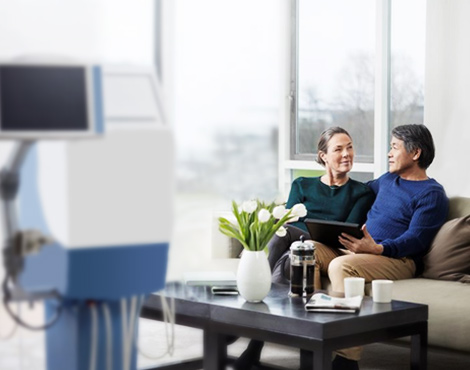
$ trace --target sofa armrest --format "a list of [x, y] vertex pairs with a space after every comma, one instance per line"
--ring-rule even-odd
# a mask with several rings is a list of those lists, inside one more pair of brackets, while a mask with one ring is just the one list
[[448, 220], [456, 218], [463, 217], [470, 214], [470, 198], [466, 197], [453, 197], [449, 198], [449, 207]]

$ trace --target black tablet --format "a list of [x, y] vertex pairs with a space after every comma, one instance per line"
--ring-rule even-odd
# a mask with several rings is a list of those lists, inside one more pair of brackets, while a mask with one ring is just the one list
[[359, 224], [314, 219], [306, 219], [305, 222], [306, 225], [312, 240], [317, 241], [331, 247], [340, 248], [346, 248], [340, 244], [338, 238], [342, 233], [346, 233], [356, 238], [360, 239], [363, 237], [363, 233]]

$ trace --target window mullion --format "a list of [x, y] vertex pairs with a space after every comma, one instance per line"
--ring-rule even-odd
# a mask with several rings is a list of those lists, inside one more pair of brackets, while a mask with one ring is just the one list
[[289, 90], [290, 110], [290, 151], [289, 149], [290, 159], [294, 158], [296, 154], [296, 150], [298, 143], [296, 131], [298, 116], [298, 67], [299, 49], [298, 51], [299, 43], [299, 0], [291, 0], [290, 19], [290, 53], [291, 57], [290, 70], [290, 86]]
[[296, 135], [295, 131], [297, 116], [297, 85], [298, 81], [297, 70], [298, 62], [297, 58], [298, 54], [297, 50], [298, 46], [298, 0], [291, 0], [288, 2], [283, 2], [283, 7], [281, 14], [285, 14], [285, 36], [282, 48], [283, 54], [287, 56], [284, 60], [284, 65], [282, 69], [285, 73], [284, 85], [282, 87], [284, 93], [283, 108], [281, 111], [279, 127], [279, 157], [278, 188], [280, 193], [284, 194], [289, 188], [292, 180], [291, 171], [287, 163], [293, 158], [296, 145]]
[[391, 30], [391, 0], [377, 0], [376, 37], [375, 92], [374, 137], [374, 177], [376, 178], [388, 170], [388, 166], [387, 155], [389, 143], [390, 111], [390, 86], [391, 40], [390, 36]]

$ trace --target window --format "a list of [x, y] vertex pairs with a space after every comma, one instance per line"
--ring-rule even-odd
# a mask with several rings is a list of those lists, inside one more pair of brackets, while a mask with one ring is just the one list
[[291, 33], [290, 49], [291, 53], [289, 95], [291, 99], [289, 127], [280, 132], [288, 138], [280, 141], [286, 146], [280, 149], [284, 159], [280, 169], [280, 185], [288, 188], [293, 177], [301, 170], [319, 171], [323, 168], [314, 162], [318, 137], [326, 127], [341, 126], [348, 130], [353, 138], [356, 152], [354, 170], [350, 175], [359, 180], [366, 180], [377, 176], [388, 169], [386, 158], [389, 140], [389, 130], [398, 124], [423, 123], [424, 82], [424, 58], [426, 1], [386, 0], [371, 1], [367, 0], [332, 0], [327, 2], [319, 0], [291, 0]]
[[210, 194], [230, 204], [231, 199], [241, 200], [259, 197], [269, 199], [277, 195], [277, 139], [278, 107], [280, 90], [279, 51], [277, 46], [279, 31], [279, 12], [273, 1], [267, 0], [253, 2], [249, 0], [237, 1], [202, 0], [195, 2], [191, 0], [179, 0], [175, 7], [175, 130], [177, 147], [178, 189], [181, 193]]
[[354, 139], [356, 155], [356, 161], [372, 163], [373, 159], [373, 144], [374, 98], [375, 4], [369, 0], [345, 0], [323, 1], [299, 0], [298, 25], [299, 29], [298, 46], [298, 104], [296, 130], [296, 143], [293, 154], [294, 159], [312, 159], [316, 151], [317, 138], [327, 127], [340, 126], [348, 130]]
[[[177, 158], [176, 167], [177, 182], [174, 245], [179, 246], [178, 254], [185, 253], [192, 256], [187, 261], [186, 271], [197, 270], [206, 259], [210, 259], [211, 247], [211, 234], [217, 229], [215, 216], [217, 212], [230, 210], [232, 200], [241, 201], [258, 197], [271, 202], [278, 194], [278, 128], [281, 82], [279, 37], [283, 35], [279, 26], [281, 18], [280, 1], [266, 0], [198, 0], [180, 0], [172, 3], [174, 17], [172, 46], [174, 55], [171, 66], [174, 77], [174, 125]], [[179, 260], [170, 256], [170, 262]], [[195, 254], [194, 249], [203, 252]], [[177, 253], [175, 248], [169, 253]]]

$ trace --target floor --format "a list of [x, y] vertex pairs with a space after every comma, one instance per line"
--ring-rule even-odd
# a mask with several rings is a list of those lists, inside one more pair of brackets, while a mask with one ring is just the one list
[[[168, 343], [165, 334], [167, 330], [171, 333], [171, 327], [159, 322], [141, 319], [139, 331], [138, 353], [138, 370], [161, 364], [201, 356], [202, 352], [202, 334], [200, 330], [178, 326], [174, 326], [174, 347], [172, 353], [168, 354]], [[20, 332], [9, 342], [0, 342], [0, 370], [45, 370], [43, 349], [44, 343], [44, 334], [40, 332]], [[409, 369], [409, 347], [384, 344], [374, 344], [365, 347], [360, 365], [361, 370], [396, 370]], [[466, 370], [470, 369], [470, 356], [454, 353], [431, 350], [428, 355], [428, 370]], [[269, 344], [262, 351], [262, 361], [289, 369], [298, 369], [299, 363], [298, 350], [279, 345]], [[249, 340], [241, 338], [229, 347], [229, 355], [238, 356], [246, 347]], [[2, 335], [4, 329], [2, 325]]]
[[[139, 326], [138, 349], [138, 368], [140, 369], [174, 361], [194, 358], [202, 356], [202, 334], [200, 330], [179, 326], [174, 326], [174, 346], [172, 350], [168, 344], [172, 342], [171, 325], [144, 319], [140, 319]], [[45, 370], [44, 332], [33, 332], [20, 329], [16, 334], [14, 338], [6, 342], [0, 342], [0, 370]], [[269, 350], [262, 357], [269, 356], [269, 361], [289, 366], [290, 362], [297, 362], [297, 352], [287, 347], [279, 346]], [[247, 339], [242, 338], [229, 347], [229, 353], [234, 356], [240, 355], [248, 343]]]

